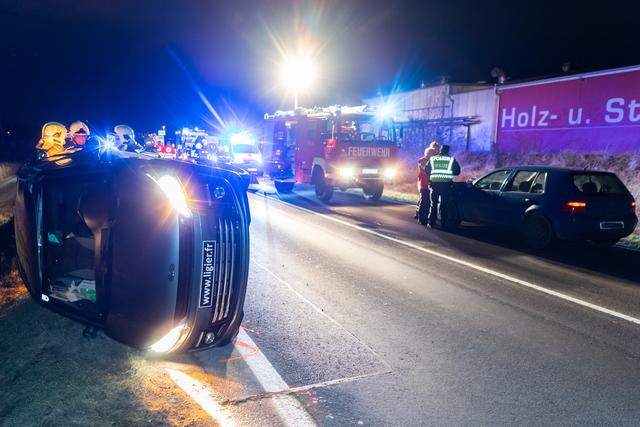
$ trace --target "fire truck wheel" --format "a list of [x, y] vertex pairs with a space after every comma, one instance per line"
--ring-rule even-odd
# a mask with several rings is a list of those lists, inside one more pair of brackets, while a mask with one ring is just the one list
[[289, 182], [275, 181], [275, 187], [278, 193], [283, 193], [283, 194], [287, 193], [291, 193], [294, 187], [295, 183], [291, 182]]
[[328, 184], [323, 181], [316, 183], [315, 188], [316, 196], [323, 202], [327, 202], [331, 199], [333, 195], [334, 189], [332, 185]]
[[368, 200], [372, 200], [376, 201], [380, 199], [383, 193], [384, 188], [384, 184], [380, 183], [376, 184], [367, 185], [363, 187], [363, 191], [364, 197]]

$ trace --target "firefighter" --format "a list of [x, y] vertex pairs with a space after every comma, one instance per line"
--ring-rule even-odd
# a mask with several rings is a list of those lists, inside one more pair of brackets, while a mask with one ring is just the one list
[[87, 140], [90, 135], [90, 131], [87, 125], [81, 121], [75, 121], [70, 125], [67, 140], [69, 148], [83, 148]]
[[61, 154], [65, 152], [65, 139], [67, 135], [67, 130], [65, 126], [57, 122], [47, 122], [42, 129], [42, 135], [36, 147], [38, 158], [41, 159], [47, 158]]
[[418, 160], [418, 189], [420, 198], [416, 207], [416, 213], [413, 219], [417, 219], [423, 225], [427, 225], [430, 205], [429, 177], [427, 173], [427, 168], [431, 157], [439, 154], [440, 146], [437, 141], [432, 141], [430, 145], [425, 149], [423, 157]]
[[430, 207], [427, 227], [432, 228], [436, 226], [438, 215], [438, 206], [440, 209], [441, 224], [443, 228], [448, 228], [449, 208], [453, 190], [453, 177], [460, 174], [460, 167], [455, 158], [449, 154], [450, 147], [447, 145], [442, 145], [439, 154], [430, 158], [427, 170], [429, 178], [431, 190], [430, 195]]
[[134, 152], [143, 149], [135, 140], [135, 132], [130, 126], [126, 125], [118, 125], [114, 127], [114, 132], [118, 135], [119, 139], [118, 144], [118, 149], [125, 151]]
[[149, 153], [157, 153], [158, 151], [158, 145], [153, 134], [149, 134], [144, 137], [144, 144], [143, 151]]

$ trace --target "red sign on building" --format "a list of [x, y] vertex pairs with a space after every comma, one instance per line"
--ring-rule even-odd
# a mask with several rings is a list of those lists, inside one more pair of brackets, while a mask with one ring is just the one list
[[497, 128], [497, 146], [500, 151], [608, 153], [614, 154], [640, 152], [640, 67], [633, 67], [512, 85], [499, 88], [499, 106]]

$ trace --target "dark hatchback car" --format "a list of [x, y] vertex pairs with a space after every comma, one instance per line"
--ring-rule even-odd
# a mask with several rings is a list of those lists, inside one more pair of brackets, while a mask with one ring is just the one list
[[210, 167], [110, 150], [103, 152], [81, 152], [66, 156], [59, 161], [37, 161], [24, 166], [19, 170], [15, 214], [15, 229], [20, 273], [32, 297], [41, 304], [59, 313], [105, 331], [108, 336], [130, 346], [161, 352], [200, 350], [229, 343], [236, 335], [241, 322], [248, 275], [250, 215], [246, 193], [248, 175], [234, 167]]
[[547, 167], [511, 167], [496, 170], [471, 183], [454, 183], [454, 200], [451, 212], [450, 225], [456, 225], [464, 221], [517, 230], [531, 247], [540, 249], [549, 245], [554, 239], [578, 241], [590, 241], [601, 246], [613, 245], [620, 239], [632, 233], [637, 223], [635, 211], [636, 203], [631, 194], [614, 173]]

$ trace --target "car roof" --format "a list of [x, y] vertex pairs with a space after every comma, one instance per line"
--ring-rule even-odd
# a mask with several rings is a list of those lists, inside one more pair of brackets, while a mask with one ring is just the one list
[[550, 166], [528, 165], [515, 165], [513, 166], [507, 166], [496, 169], [497, 170], [506, 170], [517, 169], [532, 170], [548, 172], [567, 173], [599, 174], [614, 174], [613, 172], [597, 170], [587, 169], [571, 168]]

